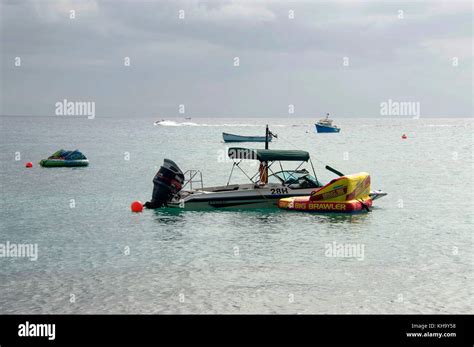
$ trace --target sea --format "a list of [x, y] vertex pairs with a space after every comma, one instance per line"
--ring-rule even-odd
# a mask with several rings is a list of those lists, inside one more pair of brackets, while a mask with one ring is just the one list
[[[156, 117], [16, 117], [1, 117], [0, 142], [0, 314], [124, 314], [280, 314], [473, 313], [473, 121], [469, 118], [336, 118], [335, 122], [342, 130], [337, 134], [319, 134], [314, 131], [314, 118], [171, 118], [155, 126]], [[154, 176], [165, 158], [175, 161], [182, 170], [201, 170], [204, 186], [225, 185], [233, 164], [225, 156], [230, 145], [223, 142], [222, 132], [246, 135], [264, 135], [266, 123], [278, 137], [270, 145], [270, 149], [296, 149], [310, 152], [318, 179], [326, 183], [336, 176], [324, 168], [327, 164], [345, 174], [370, 172], [372, 189], [381, 189], [389, 194], [376, 201], [371, 212], [354, 215], [338, 215], [283, 211], [278, 209], [193, 211], [162, 209], [131, 213], [130, 204], [136, 200], [144, 202], [151, 199]], [[59, 149], [80, 149], [88, 158], [91, 166], [80, 168], [43, 168], [37, 163]], [[230, 183], [245, 183], [249, 180], [237, 169]], [[259, 167], [248, 161], [241, 166], [253, 174]], [[246, 143], [238, 146], [262, 148], [262, 143]], [[27, 162], [33, 162], [33, 168], [24, 167]]]

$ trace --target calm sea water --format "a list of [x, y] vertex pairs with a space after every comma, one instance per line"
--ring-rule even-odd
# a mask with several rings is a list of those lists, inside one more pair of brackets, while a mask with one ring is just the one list
[[[98, 118], [94, 120], [56, 117], [2, 117], [1, 122], [1, 168], [0, 243], [37, 243], [38, 261], [21, 258], [0, 258], [0, 313], [473, 313], [473, 239], [472, 234], [473, 194], [472, 119], [337, 119], [336, 123], [344, 130], [339, 134], [314, 134], [313, 119], [192, 119], [188, 125], [157, 127], [150, 118]], [[128, 208], [135, 199], [145, 201], [151, 197], [153, 176], [165, 157], [172, 159], [184, 170], [194, 168], [202, 170], [205, 185], [225, 184], [232, 164], [221, 160], [226, 147], [221, 138], [222, 131], [246, 134], [263, 134], [265, 123], [281, 137], [270, 146], [276, 149], [303, 149], [310, 152], [320, 179], [326, 181], [335, 177], [321, 166], [327, 163], [345, 173], [368, 171], [372, 177], [372, 188], [385, 190], [389, 195], [377, 201], [371, 213], [354, 216], [330, 216], [270, 210], [225, 212], [221, 211], [199, 212], [156, 210], [133, 215]], [[92, 162], [88, 168], [43, 169], [36, 163], [60, 148], [81, 149]], [[354, 245], [363, 251], [363, 257], [328, 257], [325, 250], [333, 244]], [[28, 160], [35, 164], [31, 170], [23, 166]], [[400, 139], [403, 132], [409, 136], [407, 140]]]

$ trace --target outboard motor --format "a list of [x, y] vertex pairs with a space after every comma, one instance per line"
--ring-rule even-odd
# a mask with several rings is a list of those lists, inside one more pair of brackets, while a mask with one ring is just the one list
[[169, 200], [182, 189], [184, 181], [184, 174], [174, 162], [168, 159], [164, 159], [164, 162], [153, 179], [154, 187], [151, 201], [145, 203], [145, 207], [152, 209], [155, 209], [166, 205]]

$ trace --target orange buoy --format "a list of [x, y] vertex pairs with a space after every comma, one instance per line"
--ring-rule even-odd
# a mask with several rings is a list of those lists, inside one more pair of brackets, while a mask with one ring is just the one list
[[133, 201], [131, 205], [131, 211], [137, 213], [142, 212], [143, 210], [143, 204], [139, 201]]
[[407, 135], [405, 134], [403, 134], [402, 137], [402, 139], [407, 139]]
[[33, 167], [33, 163], [31, 162], [27, 162], [25, 165], [26, 168], [32, 168]]

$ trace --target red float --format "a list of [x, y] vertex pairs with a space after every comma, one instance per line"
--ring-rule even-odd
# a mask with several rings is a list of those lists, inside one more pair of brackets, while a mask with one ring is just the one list
[[139, 201], [133, 201], [131, 205], [131, 211], [137, 213], [142, 212], [143, 210], [143, 204]]

